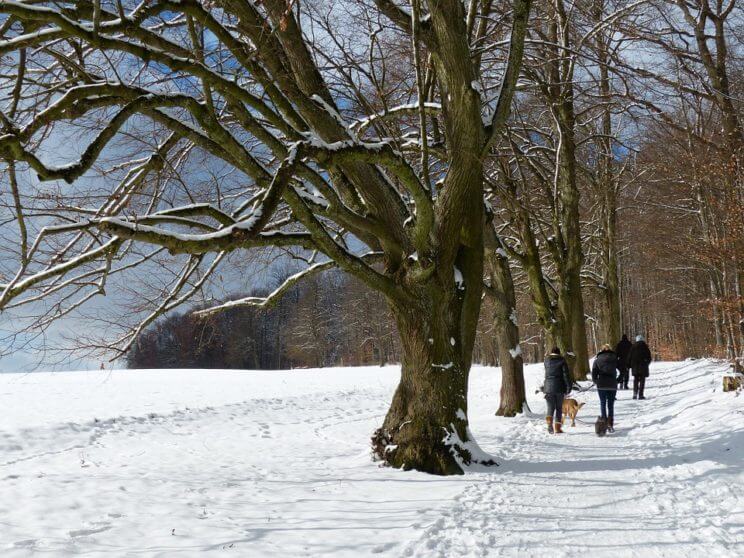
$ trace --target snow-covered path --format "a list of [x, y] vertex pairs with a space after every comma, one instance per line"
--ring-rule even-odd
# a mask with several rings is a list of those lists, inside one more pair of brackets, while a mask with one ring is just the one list
[[721, 406], [718, 401], [726, 397], [732, 404], [735, 397], [720, 393], [720, 379], [715, 366], [690, 363], [655, 365], [647, 401], [632, 401], [630, 391], [619, 392], [616, 408], [616, 434], [597, 439], [590, 422], [598, 412], [596, 393], [582, 394], [588, 403], [579, 415], [587, 424], [578, 424], [563, 436], [547, 436], [540, 416], [517, 428], [479, 436], [484, 448], [498, 448], [506, 458], [499, 473], [469, 484], [435, 523], [407, 550], [415, 556], [489, 555], [582, 556], [744, 556], [744, 429], [743, 425], [744, 401], [736, 400], [737, 405]]
[[541, 366], [527, 368], [532, 416], [507, 419], [492, 416], [498, 404], [499, 369], [476, 367], [472, 374], [470, 412], [471, 426], [482, 447], [502, 464], [493, 472], [443, 478], [379, 468], [368, 459], [368, 438], [384, 413], [399, 373], [395, 367], [272, 372], [198, 371], [92, 372], [0, 376], [0, 552], [1, 556], [61, 555], [112, 556], [198, 556], [213, 554], [241, 556], [544, 556], [742, 556], [744, 548], [744, 398], [720, 392], [722, 365], [707, 361], [654, 364], [646, 401], [630, 401], [629, 392], [621, 392], [617, 406], [617, 434], [597, 439], [590, 424], [597, 410], [596, 392], [581, 394], [588, 403], [578, 417], [582, 422], [562, 437], [546, 435], [542, 415], [544, 404], [533, 392], [541, 377]]

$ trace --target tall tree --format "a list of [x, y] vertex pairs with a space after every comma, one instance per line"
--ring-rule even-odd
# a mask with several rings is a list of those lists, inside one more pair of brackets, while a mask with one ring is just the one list
[[[459, 473], [473, 458], [467, 416], [468, 377], [483, 288], [484, 157], [506, 120], [520, 67], [531, 1], [514, 0], [508, 44], [491, 46], [504, 55], [483, 65], [480, 57], [500, 23], [488, 18], [492, 3], [451, 0], [413, 0], [407, 10], [390, 0], [353, 4], [357, 13], [379, 22], [380, 33], [406, 38], [411, 46], [411, 74], [417, 76], [413, 102], [371, 113], [378, 101], [372, 94], [362, 113], [352, 101], [373, 81], [367, 77], [385, 61], [370, 48], [360, 57], [355, 44], [326, 47], [324, 36], [313, 36], [324, 7], [282, 0], [245, 0], [128, 2], [0, 0], [0, 50], [15, 79], [3, 81], [0, 150], [16, 192], [17, 265], [2, 285], [0, 308], [11, 308], [46, 297], [56, 297], [50, 317], [60, 316], [112, 287], [108, 281], [168, 252], [182, 268], [163, 290], [154, 312], [115, 345], [124, 350], [143, 326], [192, 297], [235, 251], [277, 247], [307, 261], [308, 267], [286, 281], [287, 286], [324, 269], [338, 267], [384, 295], [401, 334], [402, 374], [389, 411], [373, 440], [377, 457], [393, 466], [439, 474]], [[68, 163], [47, 155], [49, 147], [77, 125], [77, 143], [85, 143]], [[352, 60], [364, 87], [352, 92], [334, 68], [347, 66]], [[155, 141], [139, 143], [139, 156], [122, 156], [120, 145], [150, 137]], [[219, 167], [233, 177], [229, 185], [204, 177]], [[197, 174], [185, 173], [185, 163], [197, 155], [203, 161]], [[25, 170], [33, 171], [42, 185], [33, 184]], [[69, 159], [75, 143], [58, 152]], [[242, 304], [236, 300], [207, 312]], [[270, 296], [281, 296], [287, 289], [282, 285]]]

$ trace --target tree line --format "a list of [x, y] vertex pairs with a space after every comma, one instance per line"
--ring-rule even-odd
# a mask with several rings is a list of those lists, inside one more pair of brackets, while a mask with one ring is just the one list
[[[226, 310], [205, 319], [194, 314], [199, 308], [183, 313], [170, 314], [141, 333], [126, 358], [128, 368], [284, 369], [335, 366], [382, 365], [400, 362], [400, 349], [394, 324], [382, 298], [353, 279], [337, 273], [327, 272], [324, 276], [312, 278], [295, 286], [270, 308], [242, 306]], [[266, 297], [270, 290], [253, 291], [249, 296]]]

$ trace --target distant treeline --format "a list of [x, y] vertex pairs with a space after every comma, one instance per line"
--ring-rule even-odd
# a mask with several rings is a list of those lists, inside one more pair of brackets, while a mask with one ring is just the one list
[[[195, 308], [185, 313], [169, 314], [145, 330], [127, 355], [128, 368], [284, 369], [302, 367], [347, 366], [395, 363], [400, 361], [400, 343], [393, 317], [381, 295], [370, 290], [353, 278], [331, 271], [298, 283], [273, 306], [265, 308], [237, 307], [203, 318], [194, 315]], [[539, 362], [544, 358], [547, 340], [537, 320], [527, 289], [522, 284], [517, 293], [517, 315], [522, 333], [521, 348], [525, 362]], [[473, 354], [474, 363], [498, 365], [498, 348], [496, 344], [494, 307], [488, 298], [483, 301]], [[668, 350], [658, 335], [652, 335], [652, 346], [658, 357], [675, 358], [689, 356], [692, 346], [687, 352]], [[629, 303], [624, 310], [628, 333], [655, 332], [651, 327], [634, 326], [633, 314], [639, 306]], [[596, 352], [602, 340], [596, 333], [596, 320], [588, 320], [589, 353]], [[236, 296], [264, 297], [291, 272], [286, 272], [267, 288]], [[598, 296], [589, 290], [586, 297], [587, 308], [591, 313], [599, 303]], [[628, 302], [635, 301], [628, 295]]]
[[[398, 340], [394, 324], [383, 299], [354, 280], [336, 273], [326, 273], [322, 276], [302, 282], [282, 297], [276, 305], [266, 308], [246, 306], [233, 308], [205, 318], [194, 315], [193, 311], [167, 316], [142, 333], [127, 357], [128, 368], [216, 368], [239, 369], [279, 369], [339, 365], [382, 364], [399, 361]], [[252, 296], [267, 296], [269, 289], [248, 293]]]

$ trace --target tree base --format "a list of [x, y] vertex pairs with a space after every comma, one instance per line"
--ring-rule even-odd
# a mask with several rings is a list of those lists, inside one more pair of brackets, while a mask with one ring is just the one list
[[744, 376], [739, 375], [723, 376], [723, 392], [729, 392], [741, 390], [744, 386]]
[[472, 441], [462, 441], [456, 432], [449, 432], [440, 439], [434, 439], [430, 437], [418, 437], [405, 440], [397, 439], [382, 428], [378, 428], [371, 437], [373, 460], [380, 462], [384, 465], [405, 470], [413, 470], [441, 476], [464, 474], [465, 470], [475, 465], [487, 467], [498, 466], [498, 463], [485, 453]]
[[448, 447], [440, 440], [421, 438], [408, 441], [397, 440], [380, 427], [374, 433], [371, 440], [372, 444], [373, 459], [387, 466], [406, 470], [415, 470], [436, 475], [460, 475], [465, 473], [451, 453]]
[[524, 400], [519, 406], [518, 408], [512, 405], [501, 405], [496, 412], [494, 416], [500, 416], [508, 418], [512, 418], [522, 414], [532, 412], [526, 400]]

